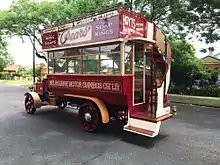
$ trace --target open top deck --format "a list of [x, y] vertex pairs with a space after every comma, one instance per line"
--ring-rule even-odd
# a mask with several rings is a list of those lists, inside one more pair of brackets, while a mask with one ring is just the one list
[[151, 42], [156, 42], [156, 32], [155, 34], [156, 25], [152, 22], [141, 16], [133, 12], [129, 12], [129, 11], [121, 7], [117, 7], [109, 11], [100, 13], [94, 14], [88, 17], [82, 18], [81, 20], [75, 21], [65, 24], [50, 27], [46, 27], [46, 28], [42, 30], [42, 39], [43, 43], [42, 50], [45, 51], [51, 51], [76, 47], [94, 45], [111, 42], [122, 41], [125, 39], [135, 39], [143, 40]]

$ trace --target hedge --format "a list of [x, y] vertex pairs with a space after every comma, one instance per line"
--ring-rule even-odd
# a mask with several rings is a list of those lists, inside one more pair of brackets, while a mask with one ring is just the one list
[[25, 75], [24, 74], [20, 72], [21, 73], [16, 73], [12, 72], [14, 73], [6, 72], [0, 72], [0, 79], [3, 80], [12, 80], [16, 78], [16, 77], [20, 78], [20, 77], [24, 78], [29, 77], [31, 76]]
[[9, 80], [14, 79], [16, 76], [19, 77], [21, 76], [17, 73], [1, 72], [0, 73], [0, 79], [5, 80]]
[[199, 96], [216, 97], [220, 97], [220, 86], [216, 85], [210, 85], [208, 86], [209, 85], [201, 87], [196, 87], [188, 88], [180, 87], [170, 88], [169, 91], [170, 94], [181, 94], [186, 95]]

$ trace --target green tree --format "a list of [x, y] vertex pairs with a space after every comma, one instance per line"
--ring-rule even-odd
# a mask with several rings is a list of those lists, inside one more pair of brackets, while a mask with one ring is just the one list
[[[206, 38], [207, 42], [211, 42], [220, 38], [218, 33], [219, 27], [219, 0], [199, 0], [199, 4], [197, 0], [159, 0], [161, 1], [153, 0], [125, 0], [125, 5], [132, 10], [139, 12], [147, 18], [156, 22], [161, 29], [168, 34], [184, 36], [189, 32], [193, 33], [198, 32], [202, 38]], [[102, 1], [98, 0], [65, 0], [54, 2], [43, 1], [41, 2], [34, 2], [30, 0], [19, 0], [14, 2], [8, 11], [2, 11], [0, 14], [0, 29], [6, 30], [5, 34], [24, 36], [30, 36], [34, 37], [40, 42], [40, 38], [39, 33], [35, 34], [33, 29], [38, 29], [39, 25], [52, 25], [58, 22], [64, 22], [68, 20], [73, 19], [87, 13], [100, 10], [119, 2], [119, 0], [111, 0], [113, 1], [105, 0]]]
[[0, 37], [0, 72], [4, 69], [6, 65], [14, 62], [12, 56], [8, 53], [7, 46], [7, 42]]
[[[220, 23], [219, 25], [220, 19], [220, 1], [218, 0], [188, 0], [188, 5], [187, 9], [192, 14], [187, 15], [184, 19], [184, 16], [181, 21], [186, 25], [188, 25], [189, 31], [187, 32], [196, 32], [198, 33], [197, 38], [201, 40], [201, 41], [204, 40], [208, 43], [212, 43], [219, 40], [220, 38], [220, 32], [219, 34], [220, 27]], [[187, 23], [191, 23], [190, 25]]]
[[170, 43], [171, 41], [172, 50], [173, 62], [171, 68], [171, 79], [174, 84], [179, 87], [181, 87], [184, 89], [188, 87], [191, 88], [195, 79], [206, 79], [208, 78], [208, 74], [201, 59], [197, 58], [195, 55], [195, 48], [185, 40], [181, 39], [173, 38], [171, 38]]
[[73, 19], [75, 19], [82, 15], [87, 13], [92, 12], [103, 9], [106, 6], [110, 5], [109, 0], [98, 1], [100, 0], [77, 0], [71, 3], [64, 1], [50, 2], [48, 1], [36, 2], [29, 0], [18, 0], [13, 3], [9, 10], [3, 11], [0, 12], [0, 26], [1, 32], [5, 35], [12, 36], [16, 35], [21, 37], [26, 36], [30, 38], [32, 43], [34, 37], [39, 43], [41, 46], [41, 40], [39, 30], [40, 27], [43, 26], [53, 25], [59, 23], [63, 23]]
[[[11, 7], [7, 10], [1, 11], [0, 14], [0, 28], [3, 35], [10, 36], [18, 36], [22, 38], [25, 36], [29, 38], [32, 44], [33, 44], [33, 39], [35, 39], [41, 46], [41, 37], [39, 31], [39, 27], [43, 25], [52, 25], [60, 21], [64, 21], [70, 19], [73, 14], [74, 16], [75, 10], [69, 4], [61, 2], [62, 1], [54, 2], [43, 1], [41, 2], [34, 2], [30, 0], [17, 0], [19, 1], [14, 1]], [[46, 58], [44, 57], [37, 53], [37, 56], [41, 58]]]
[[197, 33], [196, 36], [200, 41], [204, 40], [208, 43], [214, 42], [220, 39], [220, 32], [219, 34], [220, 26], [219, 22], [220, 20], [220, 0], [159, 0], [161, 1], [155, 0], [124, 0], [126, 6], [131, 10], [139, 12], [146, 17], [151, 20], [155, 21], [158, 25], [166, 34], [170, 34], [184, 37], [190, 33], [192, 34]]
[[220, 71], [220, 69], [214, 68], [207, 68], [208, 78], [209, 82], [212, 84], [216, 82], [217, 80], [218, 82], [218, 78]]
[[125, 0], [125, 6], [129, 8], [130, 10], [138, 12], [150, 20], [154, 21], [158, 26], [160, 28], [167, 34], [170, 34], [179, 36], [183, 36], [185, 35], [183, 23], [179, 21], [179, 19], [187, 15], [188, 15], [188, 11], [186, 9], [187, 5], [184, 0], [159, 0], [161, 1], [153, 0]]
[[36, 51], [36, 55], [40, 58], [46, 59], [45, 55], [40, 54], [36, 48], [34, 44], [33, 39], [35, 39], [39, 45], [42, 45], [41, 41], [41, 37], [39, 27], [43, 26], [52, 25], [59, 23], [63, 23], [70, 20], [75, 19], [86, 13], [97, 11], [102, 9], [106, 6], [113, 4], [107, 0], [100, 1], [98, 0], [86, 0], [64, 1], [50, 2], [48, 1], [36, 2], [29, 0], [17, 0], [19, 1], [14, 1], [12, 5], [9, 9], [4, 11], [0, 11], [0, 31], [3, 35], [10, 36], [20, 36], [22, 40], [24, 36], [29, 38], [34, 47]]

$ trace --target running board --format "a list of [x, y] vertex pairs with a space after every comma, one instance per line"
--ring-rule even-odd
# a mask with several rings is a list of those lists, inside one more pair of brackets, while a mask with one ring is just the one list
[[142, 135], [144, 136], [151, 137], [151, 138], [156, 137], [159, 133], [161, 122], [162, 121], [154, 122], [146, 121], [138, 119], [130, 118], [128, 119], [128, 123], [129, 124], [125, 125], [123, 129], [127, 131]]

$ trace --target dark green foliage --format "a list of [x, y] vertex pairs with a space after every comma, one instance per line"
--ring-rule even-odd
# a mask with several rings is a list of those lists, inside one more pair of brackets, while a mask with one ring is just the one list
[[169, 93], [174, 94], [190, 95], [197, 96], [215, 97], [220, 97], [220, 89], [219, 85], [206, 85], [208, 86], [199, 87], [201, 88], [193, 87], [191, 89], [183, 87], [178, 87], [172, 88], [172, 86], [169, 90]]
[[193, 46], [188, 43], [184, 40], [183, 39], [171, 38], [170, 41], [172, 47], [172, 51], [173, 61], [171, 67], [171, 80], [174, 84], [176, 86], [181, 86], [190, 87], [193, 85], [193, 81], [196, 79], [203, 79], [207, 77], [208, 76], [201, 59], [197, 58], [195, 55], [195, 50]]
[[0, 72], [0, 80], [12, 80], [16, 77], [20, 77], [21, 75], [21, 73], [16, 73], [4, 72]]
[[156, 21], [160, 28], [164, 30], [166, 34], [170, 34], [184, 37], [189, 33], [193, 34], [198, 33], [194, 36], [197, 36], [198, 40], [205, 40], [208, 44], [220, 40], [220, 35], [219, 31], [220, 29], [220, 0], [125, 0], [126, 6], [131, 9], [139, 12], [151, 20]]
[[[217, 69], [206, 69], [201, 59], [197, 58], [195, 55], [195, 51], [194, 47], [185, 41], [185, 40], [177, 38], [170, 38], [170, 42], [172, 47], [172, 51], [173, 61], [171, 67], [171, 80], [172, 84], [170, 88], [170, 93], [181, 94], [192, 95], [205, 96], [209, 96], [216, 97], [220, 96], [220, 89], [218, 85], [211, 85], [214, 84], [218, 79], [218, 75], [220, 71]], [[195, 87], [194, 84], [194, 80], [200, 80], [201, 82], [199, 87]]]
[[7, 64], [12, 63], [13, 63], [13, 59], [11, 55], [8, 53], [7, 46], [7, 42], [1, 38], [1, 35], [0, 38], [0, 72], [3, 71], [3, 70], [6, 66]]
[[183, 24], [187, 25], [190, 21], [191, 25], [189, 27], [190, 32], [194, 32], [197, 31], [199, 35], [198, 36], [199, 39], [203, 39], [208, 43], [212, 43], [219, 40], [220, 38], [220, 34], [219, 32], [220, 28], [220, 23], [219, 25], [220, 19], [220, 1], [218, 0], [188, 0], [189, 2], [189, 6], [188, 4], [187, 10], [191, 12], [193, 14], [187, 16], [184, 21], [185, 23]]

